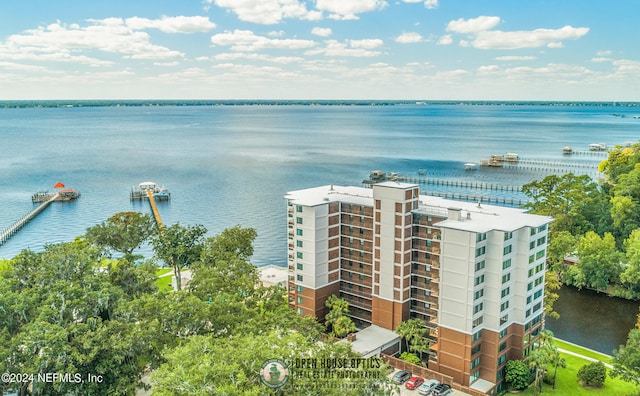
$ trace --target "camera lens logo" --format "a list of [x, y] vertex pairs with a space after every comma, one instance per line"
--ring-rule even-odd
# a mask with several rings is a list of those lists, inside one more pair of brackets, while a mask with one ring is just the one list
[[278, 388], [283, 386], [287, 382], [289, 375], [289, 370], [285, 362], [279, 359], [269, 359], [261, 366], [260, 375], [262, 382], [267, 386], [271, 388]]

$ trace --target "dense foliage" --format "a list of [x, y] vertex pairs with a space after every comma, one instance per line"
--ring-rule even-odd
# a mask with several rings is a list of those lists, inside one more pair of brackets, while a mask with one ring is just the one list
[[[133, 395], [138, 387], [152, 385], [153, 395], [262, 394], [270, 391], [260, 380], [260, 367], [268, 358], [288, 360], [303, 358], [349, 359], [358, 357], [349, 344], [323, 342], [322, 327], [314, 319], [300, 316], [289, 308], [285, 289], [276, 286], [262, 287], [257, 270], [248, 260], [253, 253], [255, 230], [239, 227], [230, 228], [215, 236], [206, 239], [204, 227], [172, 225], [159, 234], [153, 233], [149, 216], [128, 212], [119, 214], [88, 230], [86, 235], [73, 242], [46, 246], [42, 252], [24, 251], [12, 259], [0, 262], [0, 372], [34, 374], [35, 380], [0, 384], [0, 391], [14, 389], [21, 395]], [[333, 377], [322, 380], [328, 387], [309, 394], [389, 394], [384, 364], [352, 369], [357, 379]], [[155, 250], [157, 263], [170, 264], [177, 276], [185, 268], [192, 270], [193, 278], [184, 290], [158, 291], [154, 265], [133, 254], [135, 248], [150, 241]], [[321, 384], [298, 378], [288, 382], [281, 391], [289, 394], [298, 392], [296, 387]], [[38, 381], [37, 374], [68, 374], [69, 378]], [[345, 382], [358, 387], [340, 389]]]
[[[523, 186], [523, 190], [532, 200], [527, 206], [533, 213], [552, 216], [555, 221], [551, 224], [548, 252], [548, 262], [551, 273], [564, 283], [580, 288], [584, 287], [607, 292], [613, 295], [633, 299], [640, 299], [640, 142], [627, 147], [615, 147], [599, 167], [604, 176], [597, 184], [586, 175], [566, 174], [562, 176], [552, 175]], [[553, 288], [548, 288], [546, 297], [552, 300], [547, 305], [547, 313], [552, 312]], [[570, 255], [576, 258], [574, 265], [566, 265], [564, 259]]]
[[506, 367], [505, 380], [510, 387], [514, 390], [522, 390], [526, 389], [529, 384], [530, 371], [528, 365], [524, 361], [520, 360], [511, 360], [507, 362]]
[[582, 384], [589, 387], [602, 388], [606, 379], [606, 368], [601, 361], [597, 361], [589, 364], [583, 365], [579, 370], [577, 374], [578, 379], [580, 380]]

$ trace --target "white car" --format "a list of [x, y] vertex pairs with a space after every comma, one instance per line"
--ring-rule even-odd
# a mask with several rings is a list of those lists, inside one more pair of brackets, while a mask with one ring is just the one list
[[429, 395], [435, 387], [439, 385], [440, 383], [439, 381], [432, 379], [431, 380], [427, 380], [417, 389], [419, 394], [422, 395]]

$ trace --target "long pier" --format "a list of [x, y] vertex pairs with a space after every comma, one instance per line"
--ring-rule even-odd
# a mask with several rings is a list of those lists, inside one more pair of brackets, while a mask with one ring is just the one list
[[[455, 187], [478, 189], [500, 191], [521, 192], [522, 188], [521, 186], [499, 184], [497, 183], [492, 183], [472, 181], [458, 180], [453, 180], [429, 178], [411, 177], [403, 175], [397, 175], [393, 180], [404, 182], [444, 186]], [[391, 178], [386, 180], [392, 180]]]
[[151, 189], [147, 189], [146, 191], [149, 203], [158, 227], [161, 231], [164, 227], [164, 226], [157, 207], [154, 197], [153, 192]]
[[0, 234], [0, 247], [5, 243], [23, 227], [32, 220], [53, 202], [59, 198], [59, 193], [56, 193], [46, 200], [41, 202], [40, 204], [19, 220]]
[[497, 197], [487, 196], [483, 196], [461, 193], [455, 193], [432, 191], [424, 191], [423, 194], [433, 196], [442, 197], [440, 198], [459, 200], [471, 202], [481, 202], [491, 204], [491, 203], [498, 204], [506, 205], [514, 207], [519, 207], [525, 205], [530, 201], [515, 198]]

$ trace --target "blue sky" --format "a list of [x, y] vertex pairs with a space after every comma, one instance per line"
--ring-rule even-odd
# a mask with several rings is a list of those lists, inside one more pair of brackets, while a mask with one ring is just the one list
[[84, 0], [27, 0], [0, 2], [0, 99], [321, 99], [576, 100], [640, 101], [639, 0], [528, 0], [126, 0], [96, 1]]

